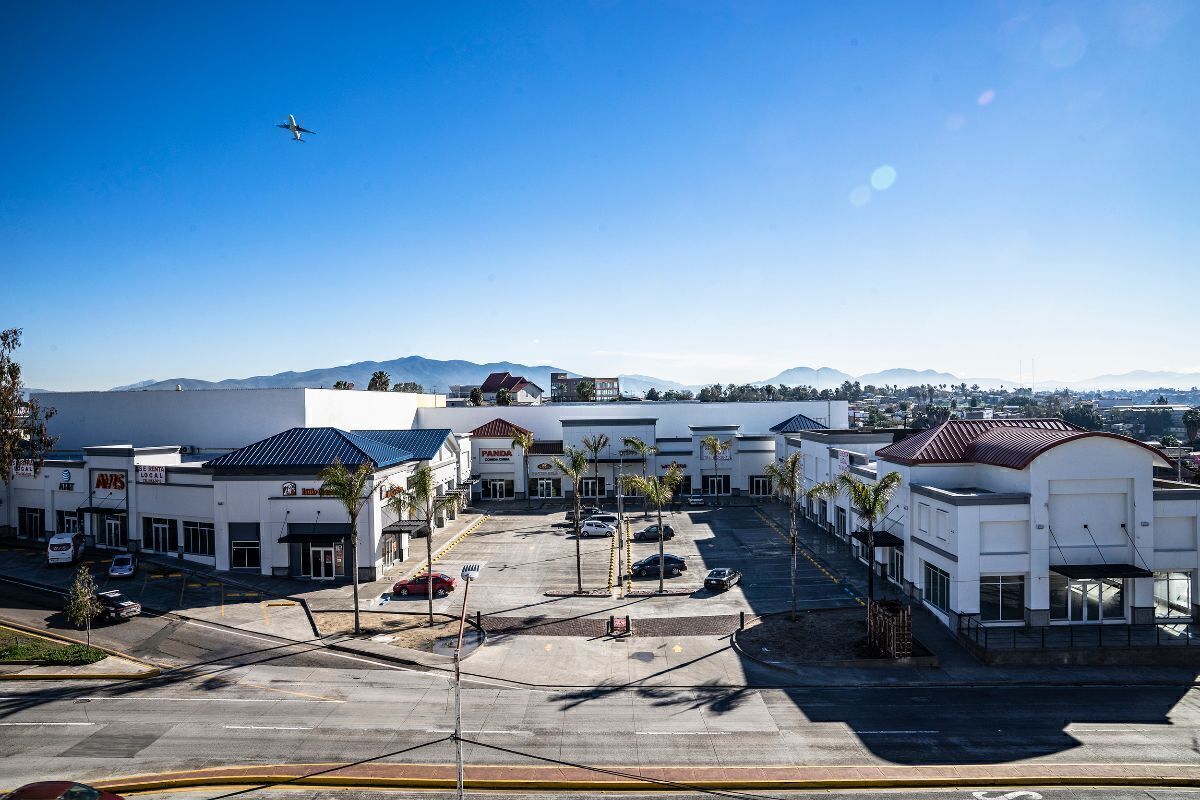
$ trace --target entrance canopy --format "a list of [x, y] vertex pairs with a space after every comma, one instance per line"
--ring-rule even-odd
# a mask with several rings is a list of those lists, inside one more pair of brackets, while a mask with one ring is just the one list
[[421, 532], [428, 527], [428, 523], [421, 520], [398, 520], [384, 527], [383, 533], [388, 534], [394, 534], [406, 532], [412, 534]]
[[289, 523], [287, 534], [277, 540], [282, 543], [301, 542], [330, 545], [334, 543], [343, 541], [351, 535], [351, 527], [349, 523]]
[[1050, 571], [1075, 580], [1111, 578], [1115, 579], [1153, 577], [1152, 571], [1129, 564], [1085, 564], [1081, 565], [1050, 565]]
[[[876, 531], [873, 535], [875, 547], [892, 547], [903, 548], [904, 543], [903, 539], [891, 533], [884, 531]], [[867, 544], [868, 532], [864, 530], [856, 531], [852, 534], [853, 538], [865, 545]]]

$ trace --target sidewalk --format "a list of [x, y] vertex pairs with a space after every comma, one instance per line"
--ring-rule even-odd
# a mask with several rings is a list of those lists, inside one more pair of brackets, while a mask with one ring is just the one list
[[159, 674], [159, 669], [115, 656], [109, 656], [99, 661], [89, 665], [71, 666], [10, 663], [0, 663], [0, 681], [25, 680], [48, 681], [71, 680], [102, 680], [106, 681], [131, 680], [153, 677]]
[[[732, 790], [844, 789], [867, 788], [1117, 786], [1200, 787], [1200, 766], [1181, 764], [1077, 764], [1039, 763], [915, 766], [803, 766], [755, 767], [610, 765], [602, 770], [591, 770], [546, 758], [549, 764], [492, 765], [468, 764], [465, 773], [465, 789], [476, 790], [530, 791], [545, 790], [569, 791]], [[375, 762], [343, 766], [327, 764], [290, 764], [213, 768], [91, 781], [95, 787], [122, 794], [203, 786], [245, 786], [280, 783], [312, 786], [411, 789], [454, 788], [455, 764], [410, 764]], [[476, 758], [490, 751], [475, 745]]]

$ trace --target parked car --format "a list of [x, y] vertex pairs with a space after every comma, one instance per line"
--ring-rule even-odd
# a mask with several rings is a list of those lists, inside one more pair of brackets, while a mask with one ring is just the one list
[[616, 527], [619, 521], [619, 518], [617, 514], [609, 513], [597, 513], [584, 518], [586, 519], [583, 521], [596, 521]]
[[54, 534], [49, 540], [47, 546], [47, 563], [52, 564], [73, 564], [84, 552], [84, 537], [82, 533], [75, 533], [63, 532]]
[[103, 622], [119, 622], [140, 615], [142, 611], [140, 603], [128, 599], [117, 589], [97, 591], [97, 597], [102, 609], [99, 615], [99, 620]]
[[[652, 575], [657, 576], [660, 570], [659, 556], [655, 554], [633, 563], [631, 571], [636, 577], [648, 577]], [[677, 577], [688, 569], [686, 562], [682, 557], [671, 554], [663, 554], [663, 563], [665, 575], [669, 577]]]
[[689, 506], [701, 506], [705, 505], [705, 500], [703, 494], [698, 492], [694, 492], [689, 495], [687, 502]]
[[[422, 573], [406, 581], [397, 582], [393, 587], [392, 593], [397, 595], [406, 596], [412, 594], [426, 595], [429, 587], [428, 577], [430, 573]], [[432, 589], [435, 597], [443, 597], [456, 588], [456, 579], [443, 573], [433, 573]]]
[[136, 571], [137, 565], [136, 557], [131, 554], [119, 554], [114, 557], [108, 569], [108, 576], [111, 578], [129, 578], [133, 577]]
[[[656, 524], [652, 524], [634, 533], [633, 538], [637, 541], [659, 541], [659, 526]], [[663, 530], [662, 537], [664, 540], [673, 538], [675, 534], [672, 526], [668, 525], [663, 525]]]
[[124, 800], [121, 796], [82, 784], [69, 781], [47, 781], [27, 784], [16, 789], [0, 797], [0, 800]]
[[[582, 506], [580, 510], [580, 519], [584, 520], [592, 516], [601, 512], [600, 508], [596, 506]], [[575, 513], [574, 509], [571, 509], [566, 512], [566, 520], [569, 522], [575, 522]]]
[[705, 578], [704, 583], [705, 588], [714, 591], [724, 591], [729, 589], [740, 582], [741, 574], [738, 570], [731, 568], [713, 568]]
[[594, 519], [588, 519], [583, 522], [580, 529], [580, 537], [610, 537], [616, 535], [616, 529], [613, 525]]

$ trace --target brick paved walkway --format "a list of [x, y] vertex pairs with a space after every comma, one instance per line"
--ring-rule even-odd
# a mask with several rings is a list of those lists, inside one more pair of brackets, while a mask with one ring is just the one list
[[[484, 629], [491, 635], [524, 635], [598, 637], [607, 634], [607, 618], [584, 617], [564, 618], [484, 616], [482, 622]], [[709, 616], [643, 618], [631, 616], [633, 635], [649, 637], [678, 636], [723, 636], [731, 634], [739, 627], [740, 619], [738, 615], [713, 615]]]

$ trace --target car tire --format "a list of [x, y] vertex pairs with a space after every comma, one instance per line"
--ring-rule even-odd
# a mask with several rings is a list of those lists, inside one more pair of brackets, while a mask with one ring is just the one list
[[436, 588], [433, 595], [437, 598], [444, 598], [447, 594], [447, 590], [443, 588]]
[[636, 570], [635, 575], [640, 578], [644, 578], [647, 577], [647, 571], [643, 568], [639, 568], [641, 569]]
[[405, 587], [400, 587], [398, 594], [402, 596], [406, 596], [410, 594], [409, 588]]
[[671, 567], [668, 573], [670, 577], [678, 577], [682, 572], [676, 567]]

